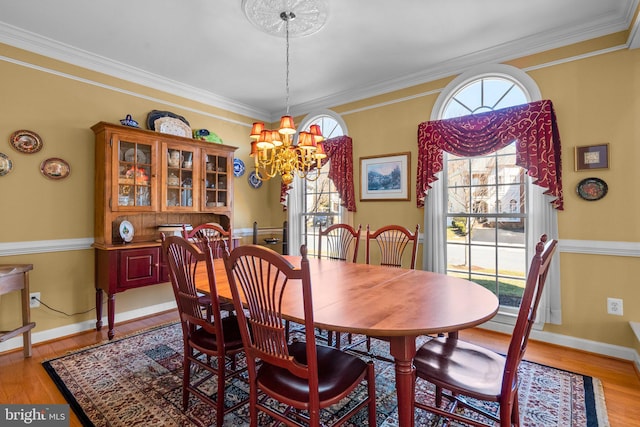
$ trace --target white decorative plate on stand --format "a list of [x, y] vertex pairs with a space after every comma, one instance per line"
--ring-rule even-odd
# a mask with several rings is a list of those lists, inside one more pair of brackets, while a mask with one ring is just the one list
[[134, 234], [134, 229], [132, 225], [129, 221], [124, 220], [120, 223], [119, 227], [119, 231], [120, 235], [124, 242], [131, 242], [133, 238]]
[[162, 133], [188, 138], [192, 138], [192, 131], [190, 127], [179, 119], [170, 117], [162, 117], [155, 120], [154, 125], [156, 131]]

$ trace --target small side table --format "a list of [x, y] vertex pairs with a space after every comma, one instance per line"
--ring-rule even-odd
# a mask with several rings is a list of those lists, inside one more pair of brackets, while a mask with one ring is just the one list
[[31, 357], [32, 353], [31, 338], [31, 331], [35, 326], [35, 322], [30, 322], [30, 310], [29, 281], [28, 272], [33, 269], [33, 264], [0, 264], [0, 295], [6, 294], [13, 291], [21, 290], [22, 316], [22, 326], [10, 331], [0, 331], [0, 343], [18, 335], [23, 334], [23, 351], [25, 357]]

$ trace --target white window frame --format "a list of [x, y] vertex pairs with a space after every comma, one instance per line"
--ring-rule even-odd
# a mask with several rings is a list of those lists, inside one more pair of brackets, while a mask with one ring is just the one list
[[[304, 192], [305, 186], [302, 178], [295, 176], [291, 189], [288, 193], [287, 201], [288, 223], [288, 237], [289, 253], [293, 255], [299, 255], [300, 246], [304, 243], [303, 234], [303, 226], [304, 214], [303, 209]], [[310, 112], [301, 122], [299, 126], [299, 130], [304, 130], [310, 126], [310, 124], [322, 116], [328, 116], [335, 120], [343, 130], [342, 135], [348, 135], [347, 126], [343, 119], [336, 113], [327, 109]], [[342, 223], [353, 225], [353, 214], [341, 205], [339, 220]], [[322, 129], [323, 133], [326, 131]]]
[[[425, 240], [423, 255], [423, 265], [426, 270], [442, 273], [446, 272], [446, 230], [444, 218], [446, 205], [443, 184], [445, 177], [444, 172], [439, 172], [437, 176], [438, 180], [434, 182], [425, 199], [424, 220], [424, 234], [431, 237]], [[487, 64], [467, 71], [450, 82], [441, 92], [432, 109], [431, 120], [437, 120], [441, 118], [448, 99], [461, 88], [478, 79], [495, 76], [519, 82], [527, 97], [529, 102], [537, 101], [542, 99], [540, 91], [534, 80], [523, 71], [517, 68], [502, 64]], [[558, 238], [557, 213], [550, 203], [551, 197], [543, 194], [544, 189], [532, 184], [529, 178], [527, 190], [527, 210], [528, 214], [527, 253], [533, 253], [532, 249], [542, 233], [547, 233], [550, 238]], [[559, 256], [555, 256], [548, 274], [546, 286], [540, 303], [536, 328], [541, 328], [544, 323], [561, 324], [560, 279]], [[492, 322], [512, 325], [516, 322], [514, 310], [501, 310]]]

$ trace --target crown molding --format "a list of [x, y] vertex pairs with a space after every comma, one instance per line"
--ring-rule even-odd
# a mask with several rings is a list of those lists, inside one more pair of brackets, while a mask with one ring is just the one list
[[231, 112], [258, 119], [267, 120], [271, 117], [270, 112], [252, 107], [198, 88], [156, 75], [134, 67], [76, 48], [16, 27], [0, 21], [0, 42], [12, 46], [117, 78], [199, 102]]
[[[579, 27], [571, 35], [559, 32], [551, 32], [535, 35], [508, 43], [455, 58], [441, 63], [419, 72], [342, 92], [329, 95], [309, 102], [297, 104], [290, 108], [296, 116], [316, 109], [332, 107], [372, 97], [418, 85], [444, 78], [454, 76], [479, 65], [491, 63], [499, 63], [585, 41], [628, 29], [638, 0], [634, 0], [634, 8], [618, 20], [606, 22], [598, 25]], [[640, 35], [635, 37], [640, 39]]]
[[[600, 37], [617, 32], [630, 29], [628, 48], [640, 48], [640, 15], [631, 26], [639, 0], [630, 1], [628, 10], [617, 20], [612, 20], [576, 28], [572, 33], [566, 34], [559, 31], [539, 34], [455, 58], [438, 64], [416, 73], [394, 78], [332, 94], [307, 102], [291, 105], [290, 110], [293, 115], [303, 115], [313, 110], [329, 108], [422, 84], [442, 78], [453, 76], [461, 73], [472, 67], [488, 63], [499, 63]], [[0, 42], [45, 56], [189, 99], [232, 112], [261, 120], [275, 122], [285, 111], [268, 111], [248, 105], [172, 80], [70, 46], [21, 29], [0, 21]]]
[[640, 12], [636, 18], [636, 19], [632, 28], [630, 28], [628, 41], [629, 49], [635, 49], [640, 47]]

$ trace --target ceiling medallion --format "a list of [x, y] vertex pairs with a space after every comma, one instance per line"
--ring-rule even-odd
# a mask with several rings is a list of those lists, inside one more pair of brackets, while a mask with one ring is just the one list
[[281, 14], [286, 11], [292, 16], [289, 22], [289, 37], [304, 37], [315, 33], [321, 29], [326, 22], [328, 14], [328, 0], [300, 0], [294, 1], [272, 0], [242, 0], [242, 8], [248, 20], [256, 27], [265, 33], [281, 37], [286, 37], [286, 26]]

